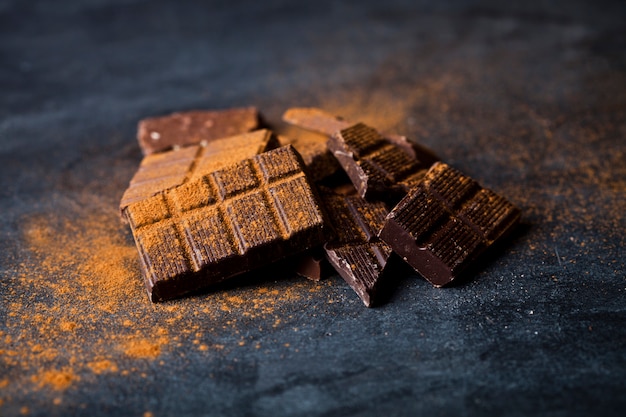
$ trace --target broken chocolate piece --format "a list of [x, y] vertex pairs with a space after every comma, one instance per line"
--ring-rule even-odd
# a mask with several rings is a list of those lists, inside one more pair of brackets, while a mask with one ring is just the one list
[[334, 232], [334, 238], [324, 246], [328, 261], [360, 297], [365, 305], [369, 307], [377, 303], [377, 294], [387, 275], [389, 270], [388, 260], [392, 252], [389, 246], [378, 239], [377, 235], [384, 222], [388, 210], [383, 202], [370, 202], [357, 195], [355, 191], [350, 195], [340, 194], [324, 188], [320, 194]]
[[500, 238], [516, 224], [520, 216], [520, 211], [508, 201], [490, 190], [483, 188], [474, 180], [444, 163], [436, 163], [423, 178], [398, 204], [388, 215], [379, 237], [387, 243], [417, 271], [435, 286], [442, 286], [451, 282], [464, 270], [487, 248]]
[[146, 287], [152, 301], [167, 300], [201, 288], [322, 244], [324, 240], [324, 220], [315, 195], [304, 173], [302, 160], [292, 146], [285, 146], [233, 164], [127, 206], [123, 211], [128, 220], [138, 249]]
[[307, 168], [308, 174], [312, 181], [316, 182], [332, 175], [341, 169], [339, 164], [336, 159], [328, 149], [327, 146], [328, 137], [313, 132], [299, 133], [286, 132], [286, 136], [281, 135], [279, 139], [282, 145], [291, 144], [300, 153]]
[[420, 181], [433, 162], [430, 155], [426, 155], [424, 159], [413, 158], [399, 147], [385, 138], [374, 129], [363, 124], [359, 123], [335, 133], [328, 142], [328, 147], [346, 172], [360, 195], [366, 198], [380, 198], [389, 201], [400, 198], [405, 195], [407, 191]]
[[282, 119], [289, 124], [301, 127], [301, 128], [321, 133], [330, 136], [340, 130], [342, 130], [354, 124], [344, 120], [340, 117], [335, 116], [320, 109], [312, 107], [306, 108], [290, 108], [283, 114]]
[[313, 250], [298, 256], [295, 260], [295, 270], [297, 274], [310, 280], [318, 282], [319, 281], [326, 276], [330, 275], [329, 270], [331, 269], [325, 262], [324, 254], [318, 250]]
[[272, 149], [279, 146], [278, 140], [271, 131], [263, 129], [249, 133], [215, 140], [201, 145], [191, 146], [156, 154], [149, 155], [143, 158], [138, 170], [131, 180], [128, 188], [123, 195], [120, 204], [120, 211], [130, 204], [152, 196], [167, 189], [177, 186], [200, 176], [217, 170], [223, 167]]
[[[288, 123], [308, 130], [324, 134], [330, 136], [339, 131], [347, 128], [355, 124], [340, 117], [335, 116], [320, 109], [312, 107], [306, 107], [304, 108], [290, 108], [282, 116], [283, 120]], [[417, 159], [430, 166], [439, 159], [431, 150], [415, 142], [409, 140], [405, 136], [389, 133], [381, 133], [385, 138], [399, 147], [413, 158]]]
[[204, 141], [209, 141], [248, 132], [258, 128], [259, 122], [259, 117], [257, 109], [252, 107], [212, 111], [196, 111], [177, 112], [166, 116], [146, 118], [139, 122], [137, 136], [139, 144], [144, 155], [165, 151], [176, 147], [200, 144]]

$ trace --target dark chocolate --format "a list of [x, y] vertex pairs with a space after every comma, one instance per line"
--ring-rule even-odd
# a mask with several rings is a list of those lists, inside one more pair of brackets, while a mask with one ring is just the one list
[[[348, 128], [356, 123], [345, 120], [341, 117], [333, 115], [320, 109], [312, 107], [306, 107], [304, 108], [290, 108], [284, 113], [282, 117], [284, 121], [292, 125], [300, 127], [304, 129], [330, 136], [341, 130]], [[404, 136], [391, 133], [383, 133], [381, 135], [410, 155], [411, 158], [418, 159], [427, 165], [431, 165], [439, 159], [431, 150], [413, 141]]]
[[386, 243], [418, 272], [435, 286], [442, 286], [451, 282], [463, 272], [481, 253], [499, 239], [516, 224], [520, 216], [520, 211], [508, 201], [491, 190], [483, 188], [474, 180], [444, 163], [435, 163], [422, 179], [398, 204], [388, 215], [379, 236]]
[[332, 175], [341, 170], [340, 166], [336, 159], [328, 149], [327, 146], [328, 137], [317, 133], [302, 131], [300, 128], [300, 132], [287, 132], [279, 137], [281, 144], [285, 145], [290, 144], [300, 153], [307, 168], [309, 176], [314, 182], [318, 182]]
[[321, 193], [322, 201], [334, 233], [333, 239], [324, 246], [329, 262], [358, 295], [366, 306], [370, 307], [378, 302], [377, 295], [388, 274], [389, 268], [388, 261], [392, 251], [390, 247], [379, 239], [377, 235], [383, 224], [388, 211], [384, 203], [367, 201], [354, 192], [350, 195], [336, 193], [328, 189], [323, 189]]
[[143, 154], [147, 155], [168, 150], [176, 147], [194, 145], [229, 136], [249, 132], [258, 128], [259, 124], [259, 117], [257, 109], [253, 107], [247, 107], [213, 111], [202, 111], [198, 110], [174, 113], [166, 116], [146, 118], [140, 121], [138, 127], [137, 138]]
[[318, 250], [312, 250], [300, 255], [295, 258], [295, 270], [297, 274], [310, 280], [318, 282], [323, 278], [330, 275], [329, 270], [331, 268], [326, 265], [324, 254]]
[[152, 301], [171, 299], [294, 254], [322, 244], [324, 240], [324, 220], [316, 197], [304, 173], [302, 160], [292, 146], [285, 146], [233, 164], [127, 206], [123, 211], [128, 220], [139, 252], [146, 287]]
[[432, 162], [430, 159], [422, 160], [410, 157], [405, 151], [386, 139], [374, 129], [359, 123], [334, 134], [328, 142], [328, 146], [352, 181], [361, 196], [367, 198], [379, 198], [392, 201], [405, 195], [407, 191], [421, 180]]
[[185, 147], [144, 157], [138, 170], [131, 180], [128, 188], [123, 195], [120, 204], [120, 211], [130, 204], [147, 198], [160, 192], [239, 161], [275, 148], [279, 146], [277, 138], [271, 131], [264, 129], [235, 136], [219, 139], [199, 145]]

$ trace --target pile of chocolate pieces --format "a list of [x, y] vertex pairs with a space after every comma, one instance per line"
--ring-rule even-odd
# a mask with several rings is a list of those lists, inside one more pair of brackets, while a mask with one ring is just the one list
[[283, 120], [302, 132], [313, 131], [315, 139], [279, 137], [269, 130], [260, 128], [259, 114], [256, 108], [236, 108], [218, 111], [192, 111], [145, 119], [139, 123], [138, 138], [144, 157], [120, 203], [121, 218], [129, 224], [137, 246], [146, 287], [152, 302], [172, 299], [286, 258], [296, 259], [297, 273], [319, 281], [326, 261], [345, 279], [367, 306], [376, 305], [382, 287], [407, 264], [435, 286], [443, 286], [452, 282], [475, 261], [479, 255], [510, 231], [519, 219], [520, 211], [507, 200], [441, 161], [429, 150], [398, 135], [383, 133], [362, 123], [352, 123], [315, 108], [291, 108], [283, 116]]

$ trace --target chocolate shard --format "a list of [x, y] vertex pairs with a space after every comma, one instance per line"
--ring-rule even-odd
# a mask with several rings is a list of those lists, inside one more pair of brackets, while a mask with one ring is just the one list
[[397, 205], [388, 215], [379, 236], [386, 243], [418, 272], [435, 286], [443, 286], [453, 281], [487, 248], [513, 228], [520, 218], [520, 210], [505, 199], [488, 189], [483, 188], [474, 180], [444, 163], [435, 163], [423, 178]]
[[236, 162], [275, 148], [279, 146], [278, 138], [270, 131], [264, 129], [235, 136], [219, 139], [199, 145], [191, 146], [156, 154], [149, 155], [144, 157], [138, 170], [131, 180], [128, 189], [124, 192], [120, 204], [120, 213], [130, 204], [150, 197], [162, 191], [169, 189]]
[[403, 197], [409, 189], [421, 181], [424, 175], [433, 162], [430, 155], [426, 155], [423, 159], [413, 158], [399, 147], [384, 137], [374, 129], [361, 123], [358, 123], [333, 134], [327, 145], [350, 178], [360, 195], [365, 198], [379, 198], [391, 201]]
[[128, 205], [124, 210], [132, 231], [140, 256], [140, 263], [148, 293], [152, 301], [172, 299], [244, 272], [261, 267], [290, 255], [321, 245], [325, 237], [324, 219], [316, 196], [304, 172], [301, 158], [290, 145], [263, 153], [201, 176], [148, 198]]
[[[310, 107], [289, 108], [283, 115], [281, 119], [290, 124], [296, 126], [315, 132], [330, 136], [341, 130], [348, 128], [356, 123], [345, 120], [341, 117], [333, 115], [318, 108]], [[402, 149], [412, 158], [417, 159], [428, 165], [431, 165], [440, 159], [430, 149], [413, 141], [411, 141], [405, 136], [389, 133], [381, 133], [386, 139]]]
[[164, 116], [147, 118], [140, 121], [138, 127], [137, 138], [143, 154], [147, 155], [168, 150], [176, 147], [194, 145], [228, 136], [232, 136], [252, 131], [259, 127], [259, 115], [257, 109], [253, 107], [245, 107], [222, 110], [210, 111], [192, 110], [194, 111], [178, 112]]
[[378, 239], [377, 235], [384, 222], [388, 210], [383, 202], [368, 202], [354, 192], [350, 195], [340, 194], [328, 189], [322, 189], [321, 197], [332, 227], [334, 231], [334, 238], [324, 246], [327, 258], [330, 263], [342, 277], [353, 289], [368, 308], [378, 302], [377, 296], [389, 274], [390, 266], [389, 261], [392, 251], [388, 245]]

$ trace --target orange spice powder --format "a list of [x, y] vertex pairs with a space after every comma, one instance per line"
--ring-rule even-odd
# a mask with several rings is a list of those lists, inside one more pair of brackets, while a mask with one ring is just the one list
[[[240, 326], [248, 326], [250, 320], [258, 320], [259, 326], [277, 327], [284, 325], [282, 307], [297, 304], [325, 286], [295, 277], [293, 283], [280, 291], [262, 283], [154, 305], [147, 299], [138, 265], [137, 252], [126, 226], [121, 223], [115, 210], [103, 211], [95, 201], [75, 212], [69, 212], [67, 220], [40, 215], [23, 218], [23, 241], [30, 255], [22, 264], [14, 266], [10, 273], [6, 327], [0, 331], [0, 364], [19, 370], [0, 380], [0, 405], [9, 402], [24, 390], [49, 390], [53, 392], [80, 388], [81, 384], [94, 380], [88, 374], [103, 378], [112, 373], [121, 376], [134, 374], [146, 361], [160, 360], [173, 350], [192, 351], [208, 355], [224, 354], [247, 345]], [[217, 334], [234, 334], [241, 338], [233, 345], [224, 345]]]
[[40, 387], [48, 386], [55, 390], [62, 390], [68, 388], [73, 382], [77, 381], [81, 378], [73, 373], [75, 372], [70, 369], [65, 368], [61, 370], [50, 369], [52, 370], [45, 370], [31, 377], [32, 382]]

